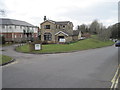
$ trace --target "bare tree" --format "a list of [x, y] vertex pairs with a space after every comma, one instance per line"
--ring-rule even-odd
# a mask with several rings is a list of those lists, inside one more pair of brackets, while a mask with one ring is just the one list
[[[88, 33], [92, 34], [97, 35], [97, 38], [102, 41], [106, 41], [109, 40], [112, 34], [112, 31], [114, 31], [116, 34], [116, 31], [114, 30], [110, 30], [112, 29], [110, 28], [106, 28], [105, 25], [104, 27], [102, 23], [100, 23], [96, 20], [95, 20], [89, 25], [87, 25], [83, 24], [77, 27], [79, 28], [76, 29], [80, 30], [84, 35], [84, 33]], [[115, 29], [116, 29], [116, 28], [115, 27]]]
[[117, 23], [111, 26], [109, 26], [109, 30], [110, 28], [112, 35], [111, 33], [111, 38], [116, 38], [120, 39], [120, 23]]
[[90, 30], [91, 34], [98, 34], [98, 32], [100, 28], [100, 23], [96, 20], [94, 20], [90, 25]]
[[102, 23], [100, 23], [96, 20], [95, 20], [91, 23], [90, 28], [91, 35], [92, 34], [96, 34], [97, 35], [99, 40], [104, 41], [106, 41], [110, 39], [111, 34], [111, 30], [105, 27], [105, 25], [104, 27]]
[[108, 41], [110, 38], [111, 34], [111, 30], [110, 29], [105, 27], [106, 26], [102, 26], [100, 30], [99, 30], [97, 35], [98, 37], [101, 41]]
[[83, 33], [88, 33], [89, 31], [87, 30], [89, 30], [87, 25], [85, 24], [83, 24], [77, 27], [79, 28], [76, 30], [79, 30]]
[[5, 10], [1, 9], [0, 10], [0, 16], [5, 16], [6, 15]]

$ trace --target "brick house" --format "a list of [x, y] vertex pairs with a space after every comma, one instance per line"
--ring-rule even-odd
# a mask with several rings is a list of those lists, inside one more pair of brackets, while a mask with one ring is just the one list
[[41, 32], [41, 40], [42, 42], [51, 43], [56, 43], [65, 42], [63, 43], [68, 42], [69, 42], [78, 40], [81, 36], [81, 32], [77, 30], [73, 30], [73, 23], [69, 21], [58, 21], [48, 20], [44, 19], [44, 23], [43, 21], [40, 25], [41, 29], [40, 34]]
[[38, 27], [32, 25], [24, 21], [16, 20], [12, 19], [0, 18], [0, 35], [3, 35], [4, 36], [6, 41], [11, 41], [20, 42], [24, 40], [28, 40], [27, 39], [29, 40], [33, 38], [34, 39], [36, 39], [38, 36]]

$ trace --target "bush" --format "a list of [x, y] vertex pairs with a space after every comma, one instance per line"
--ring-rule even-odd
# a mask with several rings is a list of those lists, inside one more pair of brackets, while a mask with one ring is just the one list
[[0, 44], [5, 44], [5, 37], [4, 36], [0, 36]]

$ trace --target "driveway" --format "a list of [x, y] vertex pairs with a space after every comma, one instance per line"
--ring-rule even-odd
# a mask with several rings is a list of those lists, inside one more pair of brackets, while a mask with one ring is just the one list
[[13, 63], [3, 67], [3, 83], [3, 88], [110, 88], [111, 84], [111, 81], [116, 71], [116, 70], [118, 63], [118, 48], [116, 48], [113, 46], [106, 47], [97, 49], [87, 50], [70, 53], [52, 54], [31, 54], [19, 53], [15, 51], [14, 52], [15, 45], [11, 46], [2, 48], [6, 51], [3, 51], [3, 54], [10, 56], [11, 56], [16, 59], [16, 62]]

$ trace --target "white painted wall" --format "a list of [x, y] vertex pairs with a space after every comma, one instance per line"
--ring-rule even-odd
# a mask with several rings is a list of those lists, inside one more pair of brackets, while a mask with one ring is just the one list
[[0, 25], [0, 32], [5, 33], [9, 32], [10, 33], [14, 32], [19, 33], [23, 33], [23, 30], [26, 30], [27, 31], [29, 27], [30, 32], [31, 31], [33, 30], [34, 33], [38, 33], [38, 28], [33, 27], [35, 28], [31, 27], [21, 26], [9, 25], [4, 27], [6, 28], [2, 28], [2, 25]]

